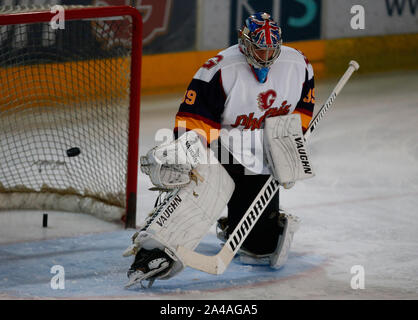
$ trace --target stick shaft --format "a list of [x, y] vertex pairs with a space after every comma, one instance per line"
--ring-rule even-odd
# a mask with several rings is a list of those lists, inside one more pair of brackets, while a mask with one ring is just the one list
[[316, 115], [312, 120], [305, 134], [305, 139], [307, 139], [316, 128], [318, 124], [325, 114], [329, 109], [333, 103], [335, 99], [347, 82], [353, 73], [355, 71], [359, 69], [359, 64], [355, 61], [350, 61], [348, 68], [337, 84], [334, 88], [327, 100], [320, 109]]

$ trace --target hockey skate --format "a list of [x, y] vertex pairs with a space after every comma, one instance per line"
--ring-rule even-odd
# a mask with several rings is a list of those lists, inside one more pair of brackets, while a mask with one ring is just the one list
[[[171, 266], [172, 260], [166, 253], [158, 249], [146, 250], [142, 248], [135, 256], [135, 260], [128, 271], [127, 274], [129, 280], [125, 287], [127, 288], [139, 283], [142, 288], [150, 288], [156, 279], [160, 276]], [[143, 281], [149, 281], [147, 286], [144, 286]]]
[[217, 238], [223, 242], [226, 242], [228, 237], [227, 233], [228, 227], [228, 218], [226, 217], [222, 217], [217, 220], [216, 228], [216, 232]]
[[270, 266], [273, 268], [278, 269], [282, 267], [287, 261], [290, 249], [291, 244], [293, 240], [294, 233], [298, 230], [301, 222], [300, 218], [280, 210], [279, 221], [279, 225], [284, 228], [282, 233], [279, 237], [276, 249], [270, 257]]

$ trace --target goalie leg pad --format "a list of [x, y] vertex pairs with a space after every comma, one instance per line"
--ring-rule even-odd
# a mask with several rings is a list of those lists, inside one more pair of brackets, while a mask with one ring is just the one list
[[184, 265], [176, 253], [176, 247], [181, 246], [191, 250], [194, 250], [216, 221], [226, 206], [233, 192], [235, 186], [233, 181], [224, 168], [216, 160], [212, 159], [214, 164], [204, 164], [197, 166], [195, 170], [199, 173], [200, 179], [195, 179], [185, 187], [171, 191], [164, 201], [157, 209], [146, 225], [135, 239], [136, 246], [149, 250], [156, 248], [163, 250], [174, 260], [173, 265], [168, 272], [158, 278], [165, 279], [170, 278], [184, 269]]

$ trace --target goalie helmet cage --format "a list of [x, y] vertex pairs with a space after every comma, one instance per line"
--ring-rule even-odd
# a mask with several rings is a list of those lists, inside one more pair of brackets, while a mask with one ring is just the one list
[[138, 161], [141, 56], [142, 52], [142, 19], [138, 10], [129, 6], [86, 7], [80, 6], [63, 6], [63, 11], [55, 11], [48, 7], [0, 7], [0, 210], [19, 209], [52, 210], [90, 213], [102, 219], [114, 221], [125, 220], [125, 227], [135, 227]]

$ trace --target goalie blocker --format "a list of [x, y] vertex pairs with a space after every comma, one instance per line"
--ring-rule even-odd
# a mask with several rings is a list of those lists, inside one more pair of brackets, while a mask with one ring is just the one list
[[273, 176], [281, 185], [291, 185], [298, 180], [307, 179], [314, 176], [313, 170], [309, 160], [304, 137], [302, 131], [301, 119], [299, 114], [291, 114], [291, 115], [267, 118], [265, 122], [264, 137], [265, 152], [267, 160]]

